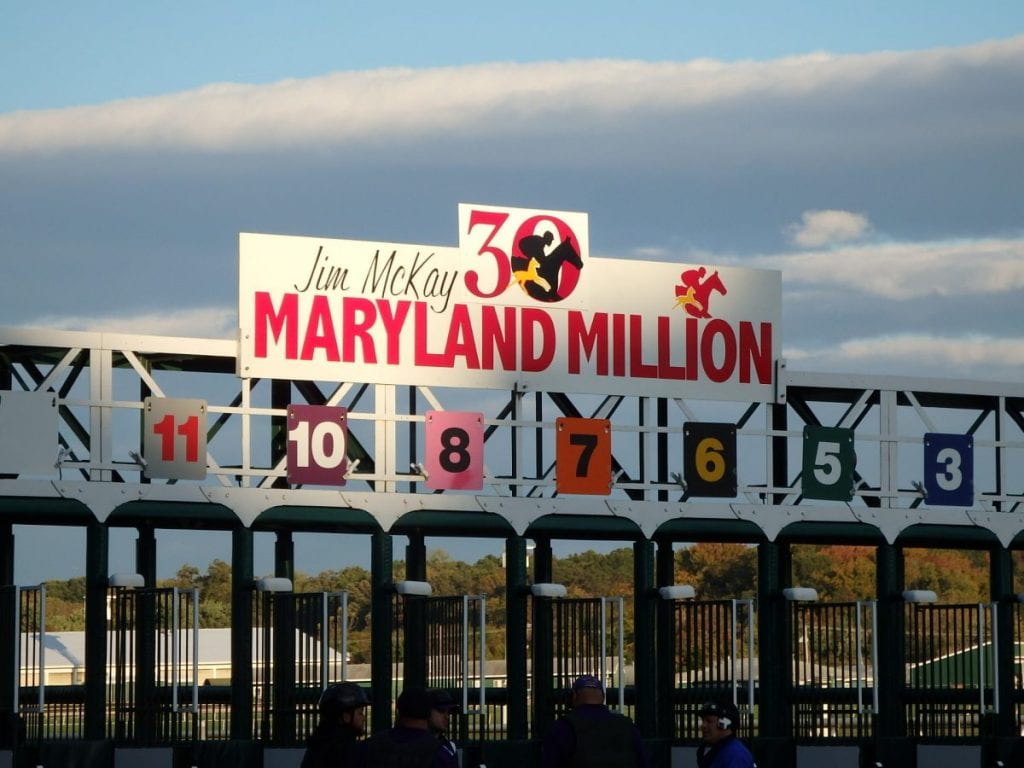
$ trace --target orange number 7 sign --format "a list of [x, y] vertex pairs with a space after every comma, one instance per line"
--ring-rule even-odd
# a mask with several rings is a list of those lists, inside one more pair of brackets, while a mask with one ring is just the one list
[[556, 489], [558, 493], [573, 494], [609, 495], [612, 487], [612, 474], [610, 420], [561, 417], [556, 420]]

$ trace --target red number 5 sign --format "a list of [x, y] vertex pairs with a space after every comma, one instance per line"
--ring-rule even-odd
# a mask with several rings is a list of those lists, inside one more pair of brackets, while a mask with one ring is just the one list
[[424, 466], [427, 476], [426, 484], [430, 489], [440, 490], [451, 489], [478, 490], [483, 488], [483, 414], [468, 412], [426, 411], [425, 416], [425, 456]]

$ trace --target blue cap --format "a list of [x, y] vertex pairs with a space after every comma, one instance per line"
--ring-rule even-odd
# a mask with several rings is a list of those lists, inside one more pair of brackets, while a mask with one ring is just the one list
[[604, 686], [598, 678], [592, 675], [582, 675], [576, 679], [572, 686], [572, 691], [575, 692], [587, 688], [604, 691]]

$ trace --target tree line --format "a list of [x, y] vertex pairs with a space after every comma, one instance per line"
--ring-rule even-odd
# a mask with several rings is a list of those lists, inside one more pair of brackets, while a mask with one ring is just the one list
[[[870, 599], [875, 596], [875, 548], [866, 546], [792, 545], [792, 584], [816, 588], [822, 601], [841, 602]], [[698, 598], [707, 600], [757, 597], [757, 549], [744, 544], [708, 542], [682, 547], [675, 551], [675, 582], [692, 584]], [[989, 601], [988, 552], [978, 550], [906, 549], [904, 564], [906, 588], [934, 590], [944, 603], [973, 603]], [[444, 550], [431, 550], [427, 559], [427, 574], [435, 595], [481, 595], [486, 596], [490, 653], [504, 652], [505, 572], [499, 557], [488, 555], [470, 564], [453, 558]], [[569, 597], [625, 597], [625, 620], [628, 636], [632, 627], [633, 549], [627, 546], [604, 553], [588, 551], [552, 559], [552, 580], [566, 586]], [[348, 592], [350, 650], [354, 663], [369, 659], [371, 573], [358, 565], [338, 570], [326, 570], [314, 575], [296, 572], [293, 582], [295, 592]], [[231, 614], [231, 566], [215, 558], [202, 573], [196, 565], [183, 565], [173, 578], [161, 580], [157, 586], [199, 590], [200, 627], [230, 627]], [[85, 577], [64, 580], [47, 582], [46, 620], [48, 632], [84, 630]], [[394, 562], [395, 580], [403, 578], [405, 562]]]

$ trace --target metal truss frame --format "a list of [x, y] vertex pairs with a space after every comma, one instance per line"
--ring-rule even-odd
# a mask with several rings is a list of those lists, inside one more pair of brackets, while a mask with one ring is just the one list
[[[911, 526], [932, 526], [983, 529], [1007, 548], [1024, 529], [1024, 385], [971, 381], [796, 372], [779, 361], [775, 403], [741, 403], [669, 398], [578, 395], [556, 392], [472, 390], [459, 386], [459, 373], [453, 370], [451, 387], [411, 387], [353, 382], [265, 381], [237, 377], [237, 345], [234, 341], [0, 327], [0, 390], [47, 391], [56, 395], [60, 416], [52, 476], [0, 476], [0, 516], [14, 500], [76, 499], [102, 523], [117, 509], [137, 501], [201, 505], [183, 512], [180, 528], [204, 517], [203, 507], [222, 505], [249, 527], [268, 509], [282, 507], [363, 510], [386, 532], [405, 516], [423, 512], [473, 513], [494, 518], [521, 536], [543, 517], [562, 516], [566, 527], [586, 532], [588, 519], [613, 518], [640, 537], [654, 538], [679, 521], [741, 522], [771, 540], [796, 522], [864, 525], [893, 544]], [[143, 476], [139, 449], [143, 403], [147, 396], [202, 398], [209, 410], [206, 481], [151, 481]], [[289, 403], [343, 405], [348, 409], [350, 470], [344, 487], [288, 487], [283, 454], [285, 409]], [[429, 490], [420, 455], [425, 410], [477, 410], [484, 414], [487, 463], [484, 490], [474, 493]], [[582, 416], [612, 420], [614, 486], [608, 497], [558, 495], [554, 478], [554, 428], [558, 416]], [[691, 499], [680, 476], [683, 424], [694, 421], [731, 422], [737, 429], [739, 491], [734, 499]], [[804, 425], [849, 427], [855, 429], [858, 473], [852, 502], [829, 502], [801, 497], [800, 449]], [[929, 507], [920, 482], [923, 435], [929, 431], [972, 435], [975, 452], [975, 502], [970, 508]]]

